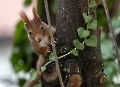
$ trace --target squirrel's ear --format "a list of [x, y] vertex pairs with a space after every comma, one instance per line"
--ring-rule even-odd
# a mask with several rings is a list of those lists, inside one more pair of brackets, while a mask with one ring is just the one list
[[19, 14], [20, 16], [27, 25], [29, 22], [29, 20], [26, 14], [24, 13], [26, 12], [21, 11]]
[[42, 23], [41, 19], [37, 13], [37, 11], [35, 7], [33, 5], [33, 7], [32, 11], [34, 16], [34, 20], [39, 21], [37, 22]]

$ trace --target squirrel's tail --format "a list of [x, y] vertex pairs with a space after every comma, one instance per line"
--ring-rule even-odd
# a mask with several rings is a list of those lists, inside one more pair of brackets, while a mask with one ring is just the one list
[[45, 59], [43, 55], [39, 55], [39, 58], [37, 62], [36, 69], [36, 75], [37, 75], [35, 80], [31, 81], [28, 81], [25, 86], [26, 87], [34, 87], [34, 85], [38, 83], [41, 78], [41, 74], [40, 69], [43, 64], [45, 61]]

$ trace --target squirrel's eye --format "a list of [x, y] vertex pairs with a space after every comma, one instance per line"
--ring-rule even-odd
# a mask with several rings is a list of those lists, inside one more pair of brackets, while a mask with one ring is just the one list
[[45, 28], [41, 27], [42, 30]]
[[32, 34], [31, 30], [30, 32], [29, 30], [29, 34]]

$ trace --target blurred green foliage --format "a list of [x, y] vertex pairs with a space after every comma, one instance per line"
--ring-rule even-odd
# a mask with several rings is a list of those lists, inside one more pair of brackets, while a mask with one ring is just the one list
[[[13, 49], [12, 51], [11, 62], [16, 73], [20, 72], [21, 71], [29, 72], [31, 68], [34, 68], [36, 63], [37, 57], [37, 55], [35, 54], [33, 49], [27, 37], [27, 35], [26, 31], [24, 27], [23, 21], [19, 21], [17, 25], [16, 24], [16, 28], [14, 36]], [[104, 71], [107, 76], [107, 82], [105, 87], [120, 87], [120, 83], [118, 84], [117, 84], [113, 81], [114, 75], [115, 77], [118, 73], [118, 66], [116, 62], [115, 61], [115, 53], [112, 42], [110, 37], [107, 37], [108, 33], [108, 32], [105, 31], [109, 28], [108, 27], [104, 10], [102, 6], [103, 5], [100, 5], [97, 10], [98, 21], [98, 25], [104, 26], [103, 27], [103, 29], [101, 41], [101, 46], [102, 54], [104, 61]], [[44, 1], [42, 0], [38, 0], [38, 6], [37, 4], [38, 12], [41, 15], [45, 15], [44, 12], [45, 11], [44, 6]], [[112, 19], [112, 23], [115, 30], [116, 29], [120, 27], [120, 26], [119, 22], [120, 12]], [[50, 0], [49, 3], [49, 8], [51, 12], [51, 13], [55, 14], [56, 13], [55, 9], [55, 5], [54, 0]], [[25, 78], [19, 78], [19, 82], [18, 83], [20, 87], [23, 87], [24, 81], [25, 83]], [[110, 10], [113, 6], [113, 1], [115, 0], [107, 0], [108, 6]], [[25, 0], [24, 3], [25, 6], [29, 6], [31, 4], [32, 0]]]
[[25, 6], [29, 6], [31, 4], [32, 0], [25, 0], [24, 3]]
[[[114, 30], [115, 28], [115, 30], [120, 29], [120, 10], [119, 10], [112, 20], [112, 25]], [[117, 33], [119, 33], [118, 31]]]
[[[107, 21], [103, 7], [99, 6], [101, 7], [98, 7], [97, 14], [98, 18], [97, 16], [98, 20], [98, 25], [104, 26], [103, 27], [103, 28], [101, 40], [101, 47], [102, 55], [104, 62], [104, 72], [107, 76], [107, 82], [105, 86], [106, 87], [120, 87], [120, 82], [118, 79], [116, 83], [114, 80], [114, 77], [118, 75], [119, 71], [119, 70], [116, 58], [116, 54], [114, 49], [113, 44], [111, 37], [111, 33], [110, 35], [108, 28], [109, 30], [108, 26]], [[118, 28], [120, 29], [119, 19], [120, 15], [120, 13], [118, 10], [117, 15], [116, 13], [112, 19], [112, 25], [115, 32]], [[107, 2], [109, 10], [111, 10], [113, 6], [113, 0], [109, 1], [107, 0]], [[115, 36], [117, 36], [117, 33], [115, 33]]]

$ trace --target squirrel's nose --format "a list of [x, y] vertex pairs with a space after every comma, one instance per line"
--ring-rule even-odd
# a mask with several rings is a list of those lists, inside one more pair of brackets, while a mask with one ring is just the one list
[[37, 38], [34, 39], [38, 42], [41, 42], [41, 39]]
[[43, 36], [39, 34], [38, 33], [35, 37], [35, 39], [37, 42], [41, 42], [41, 40]]
[[41, 42], [41, 39], [39, 39], [39, 42]]

